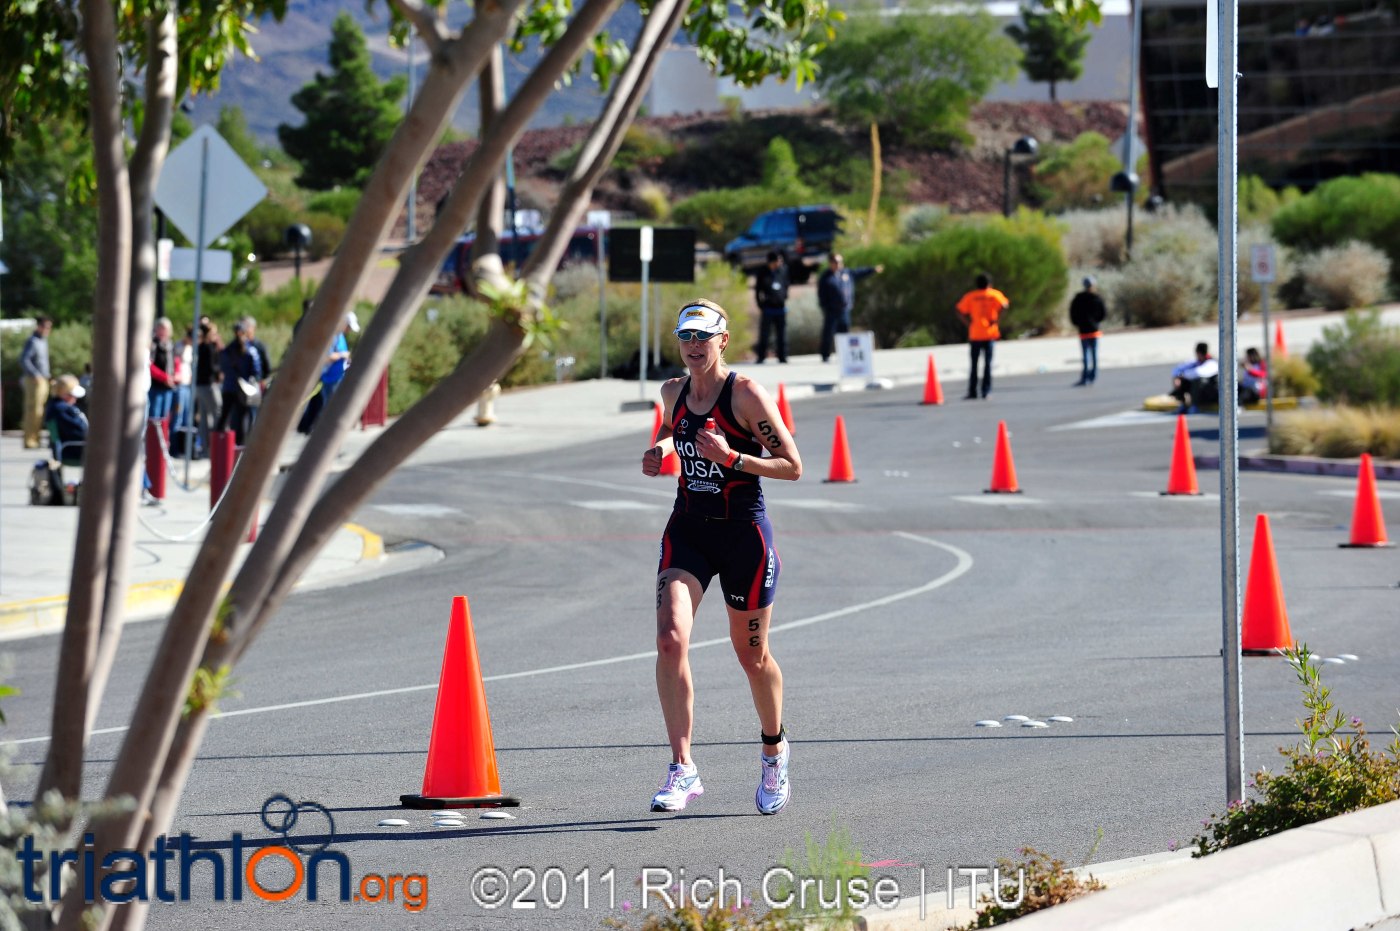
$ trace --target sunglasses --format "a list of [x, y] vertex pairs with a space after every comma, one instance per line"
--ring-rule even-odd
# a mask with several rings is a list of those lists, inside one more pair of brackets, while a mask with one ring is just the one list
[[690, 329], [688, 330], [682, 330], [675, 333], [676, 337], [683, 342], [687, 342], [693, 340], [698, 340], [703, 342], [708, 341], [712, 338], [719, 335], [721, 333]]

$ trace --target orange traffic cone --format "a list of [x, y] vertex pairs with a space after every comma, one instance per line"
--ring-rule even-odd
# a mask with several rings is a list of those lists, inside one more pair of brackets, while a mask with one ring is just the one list
[[1293, 648], [1295, 644], [1288, 623], [1286, 607], [1275, 558], [1268, 519], [1265, 514], [1259, 514], [1257, 520], [1242, 617], [1242, 653], [1249, 655], [1268, 655]]
[[831, 461], [829, 476], [825, 481], [829, 483], [848, 482], [856, 482], [852, 464], [843, 417], [837, 414], [835, 422], [835, 428]]
[[1281, 321], [1276, 321], [1276, 325], [1274, 341], [1274, 352], [1280, 356], [1287, 355], [1288, 351], [1281, 323]]
[[928, 358], [926, 381], [922, 402], [923, 405], [940, 405], [944, 403], [943, 394], [936, 373], [934, 358], [931, 353]]
[[489, 716], [466, 597], [454, 597], [421, 795], [400, 795], [401, 805], [410, 808], [519, 807], [518, 799], [501, 794]]
[[1361, 457], [1356, 498], [1353, 515], [1350, 542], [1339, 546], [1346, 548], [1369, 548], [1394, 546], [1387, 538], [1370, 453], [1363, 453]]
[[1009, 435], [1004, 421], [999, 421], [991, 483], [991, 487], [984, 490], [984, 493], [1009, 493], [1018, 494], [1022, 491], [1018, 486], [1014, 463], [1009, 441]]
[[1177, 421], [1172, 459], [1167, 490], [1160, 494], [1167, 495], [1186, 495], [1199, 496], [1201, 493], [1198, 486], [1189, 434], [1184, 415], [1178, 415]]
[[[673, 451], [664, 457], [659, 474], [666, 476], [680, 476], [681, 470], [678, 455]], [[654, 422], [651, 441], [653, 446], [655, 445], [663, 422], [663, 407], [660, 402], [654, 402]]]
[[777, 406], [782, 420], [786, 428], [791, 435], [795, 436], [795, 430], [794, 421], [790, 405], [786, 396], [784, 384], [780, 382], [778, 386], [777, 401]]

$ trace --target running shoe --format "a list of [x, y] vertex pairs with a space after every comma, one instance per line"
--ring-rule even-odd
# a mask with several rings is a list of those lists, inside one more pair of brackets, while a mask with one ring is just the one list
[[790, 788], [788, 773], [790, 747], [786, 739], [782, 750], [778, 756], [761, 755], [761, 780], [756, 792], [755, 801], [758, 810], [761, 814], [768, 815], [776, 814], [786, 806], [790, 796]]
[[690, 801], [702, 795], [704, 790], [696, 768], [693, 764], [687, 769], [683, 764], [671, 763], [666, 777], [651, 803], [651, 812], [673, 812], [683, 810]]

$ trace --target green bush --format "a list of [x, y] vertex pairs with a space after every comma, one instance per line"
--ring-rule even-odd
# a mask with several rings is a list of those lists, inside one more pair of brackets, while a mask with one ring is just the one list
[[1386, 297], [1386, 280], [1390, 272], [1390, 264], [1385, 254], [1365, 243], [1347, 242], [1339, 246], [1325, 248], [1304, 257], [1299, 266], [1299, 272], [1303, 280], [1305, 296], [1309, 304], [1332, 310], [1345, 310], [1372, 306]]
[[707, 191], [692, 196], [675, 205], [671, 216], [677, 224], [696, 228], [698, 238], [716, 249], [722, 249], [726, 243], [746, 230], [759, 214], [782, 207], [800, 206], [806, 200], [799, 195], [753, 186], [751, 187]]
[[1246, 174], [1239, 177], [1238, 196], [1239, 221], [1241, 225], [1256, 224], [1269, 224], [1281, 208], [1301, 199], [1302, 195], [1298, 188], [1291, 186], [1285, 188], [1281, 191], [1275, 191], [1259, 176]]
[[[1110, 181], [1122, 167], [1120, 160], [1110, 149], [1111, 141], [1100, 133], [1091, 131], [1080, 134], [1071, 143], [1047, 146], [1044, 156], [1034, 165], [1031, 192], [1042, 204], [1045, 210], [1056, 212], [1072, 209], [1092, 208], [1110, 200]], [[1148, 186], [1142, 185], [1142, 194], [1146, 196]], [[1113, 202], [1118, 200], [1117, 195], [1112, 195]]]
[[[967, 931], [1004, 925], [1019, 917], [1072, 900], [1105, 888], [1104, 883], [1091, 876], [1083, 880], [1062, 861], [1030, 847], [1021, 849], [1022, 860], [1016, 863], [1002, 858], [998, 863], [1002, 876], [1024, 876], [1024, 891], [1020, 883], [1006, 883], [994, 894], [984, 894], [975, 920], [966, 926], [959, 926], [958, 931]], [[1019, 904], [1008, 906], [999, 904], [997, 897], [1003, 902], [1015, 901], [1019, 895]]]
[[[676, 152], [676, 146], [664, 132], [633, 124], [627, 130], [609, 170], [622, 172], [638, 170], [654, 173], [664, 161]], [[572, 169], [584, 144], [580, 141], [557, 152], [549, 161], [549, 168], [563, 175]]]
[[361, 199], [361, 190], [351, 187], [345, 187], [334, 190], [318, 193], [307, 202], [307, 211], [329, 214], [338, 217], [348, 224]]
[[1372, 751], [1363, 722], [1353, 717], [1349, 722], [1356, 732], [1353, 736], [1340, 733], [1348, 722], [1335, 707], [1328, 688], [1321, 683], [1320, 666], [1314, 663], [1305, 644], [1287, 653], [1301, 686], [1308, 717], [1298, 723], [1304, 739], [1300, 745], [1279, 750], [1288, 765], [1277, 775], [1261, 769], [1254, 777], [1252, 799], [1231, 802], [1224, 814], [1213, 814], [1203, 824], [1204, 830], [1192, 840], [1197, 857], [1342, 814], [1400, 799], [1400, 734], [1382, 752]]
[[1307, 359], [1320, 381], [1318, 395], [1321, 400], [1359, 405], [1379, 404], [1393, 407], [1400, 406], [1400, 327], [1383, 325], [1378, 310], [1363, 314], [1350, 311], [1342, 325], [1325, 327], [1321, 338], [1308, 352]]
[[1325, 182], [1297, 201], [1280, 209], [1273, 219], [1273, 230], [1279, 240], [1301, 251], [1314, 252], [1330, 246], [1338, 246], [1350, 240], [1366, 242], [1385, 253], [1389, 258], [1392, 283], [1400, 288], [1400, 176], [1371, 173], [1355, 177], [1342, 177]]
[[1000, 322], [1003, 339], [1032, 334], [1054, 328], [1067, 285], [1067, 268], [1058, 244], [1058, 228], [1043, 218], [1024, 210], [1011, 220], [998, 217], [959, 223], [910, 245], [878, 246], [850, 250], [847, 259], [852, 266], [884, 264], [885, 274], [864, 280], [857, 290], [855, 318], [859, 325], [872, 329], [880, 346], [896, 346], [922, 327], [941, 343], [966, 341], [966, 327], [953, 309], [961, 295], [972, 287], [974, 275], [985, 270], [1012, 303]]
[[326, 213], [310, 212], [302, 220], [311, 230], [312, 240], [307, 251], [312, 260], [324, 259], [334, 254], [345, 234], [346, 222], [338, 216]]
[[1268, 376], [1269, 389], [1275, 398], [1284, 397], [1310, 397], [1316, 395], [1320, 384], [1319, 380], [1306, 360], [1301, 357], [1289, 355], [1273, 355], [1271, 359], [1271, 370]]
[[298, 215], [289, 207], [277, 200], [265, 199], [252, 209], [239, 225], [251, 237], [253, 252], [263, 260], [291, 253], [290, 248], [284, 244], [285, 231], [290, 225], [299, 222]]

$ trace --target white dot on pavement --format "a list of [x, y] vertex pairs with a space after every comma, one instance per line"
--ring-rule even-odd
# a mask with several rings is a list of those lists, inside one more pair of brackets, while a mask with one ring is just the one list
[[464, 821], [458, 818], [442, 818], [434, 821], [434, 827], [455, 827], [464, 826]]
[[1004, 716], [1002, 720], [1007, 721], [1011, 721], [1024, 722], [1030, 720], [1028, 716], [1016, 714]]
[[1360, 659], [1357, 655], [1348, 653], [1338, 654], [1338, 657], [1349, 662], [1356, 662]]
[[1049, 726], [1046, 722], [1035, 720], [1028, 720], [1021, 722], [1021, 726], [1027, 728], [1048, 728]]
[[975, 727], [998, 728], [1003, 727], [1000, 722], [993, 720], [982, 720], [975, 723]]
[[484, 820], [513, 820], [515, 816], [507, 812], [496, 810], [486, 810], [479, 817]]
[[407, 826], [409, 823], [407, 820], [394, 818], [380, 820], [376, 826], [393, 827]]
[[1347, 661], [1336, 657], [1328, 657], [1321, 660], [1322, 663], [1339, 665], [1345, 665]]
[[1062, 715], [1054, 715], [1047, 718], [1048, 721], [1059, 723], [1069, 723], [1074, 721], [1073, 717]]

